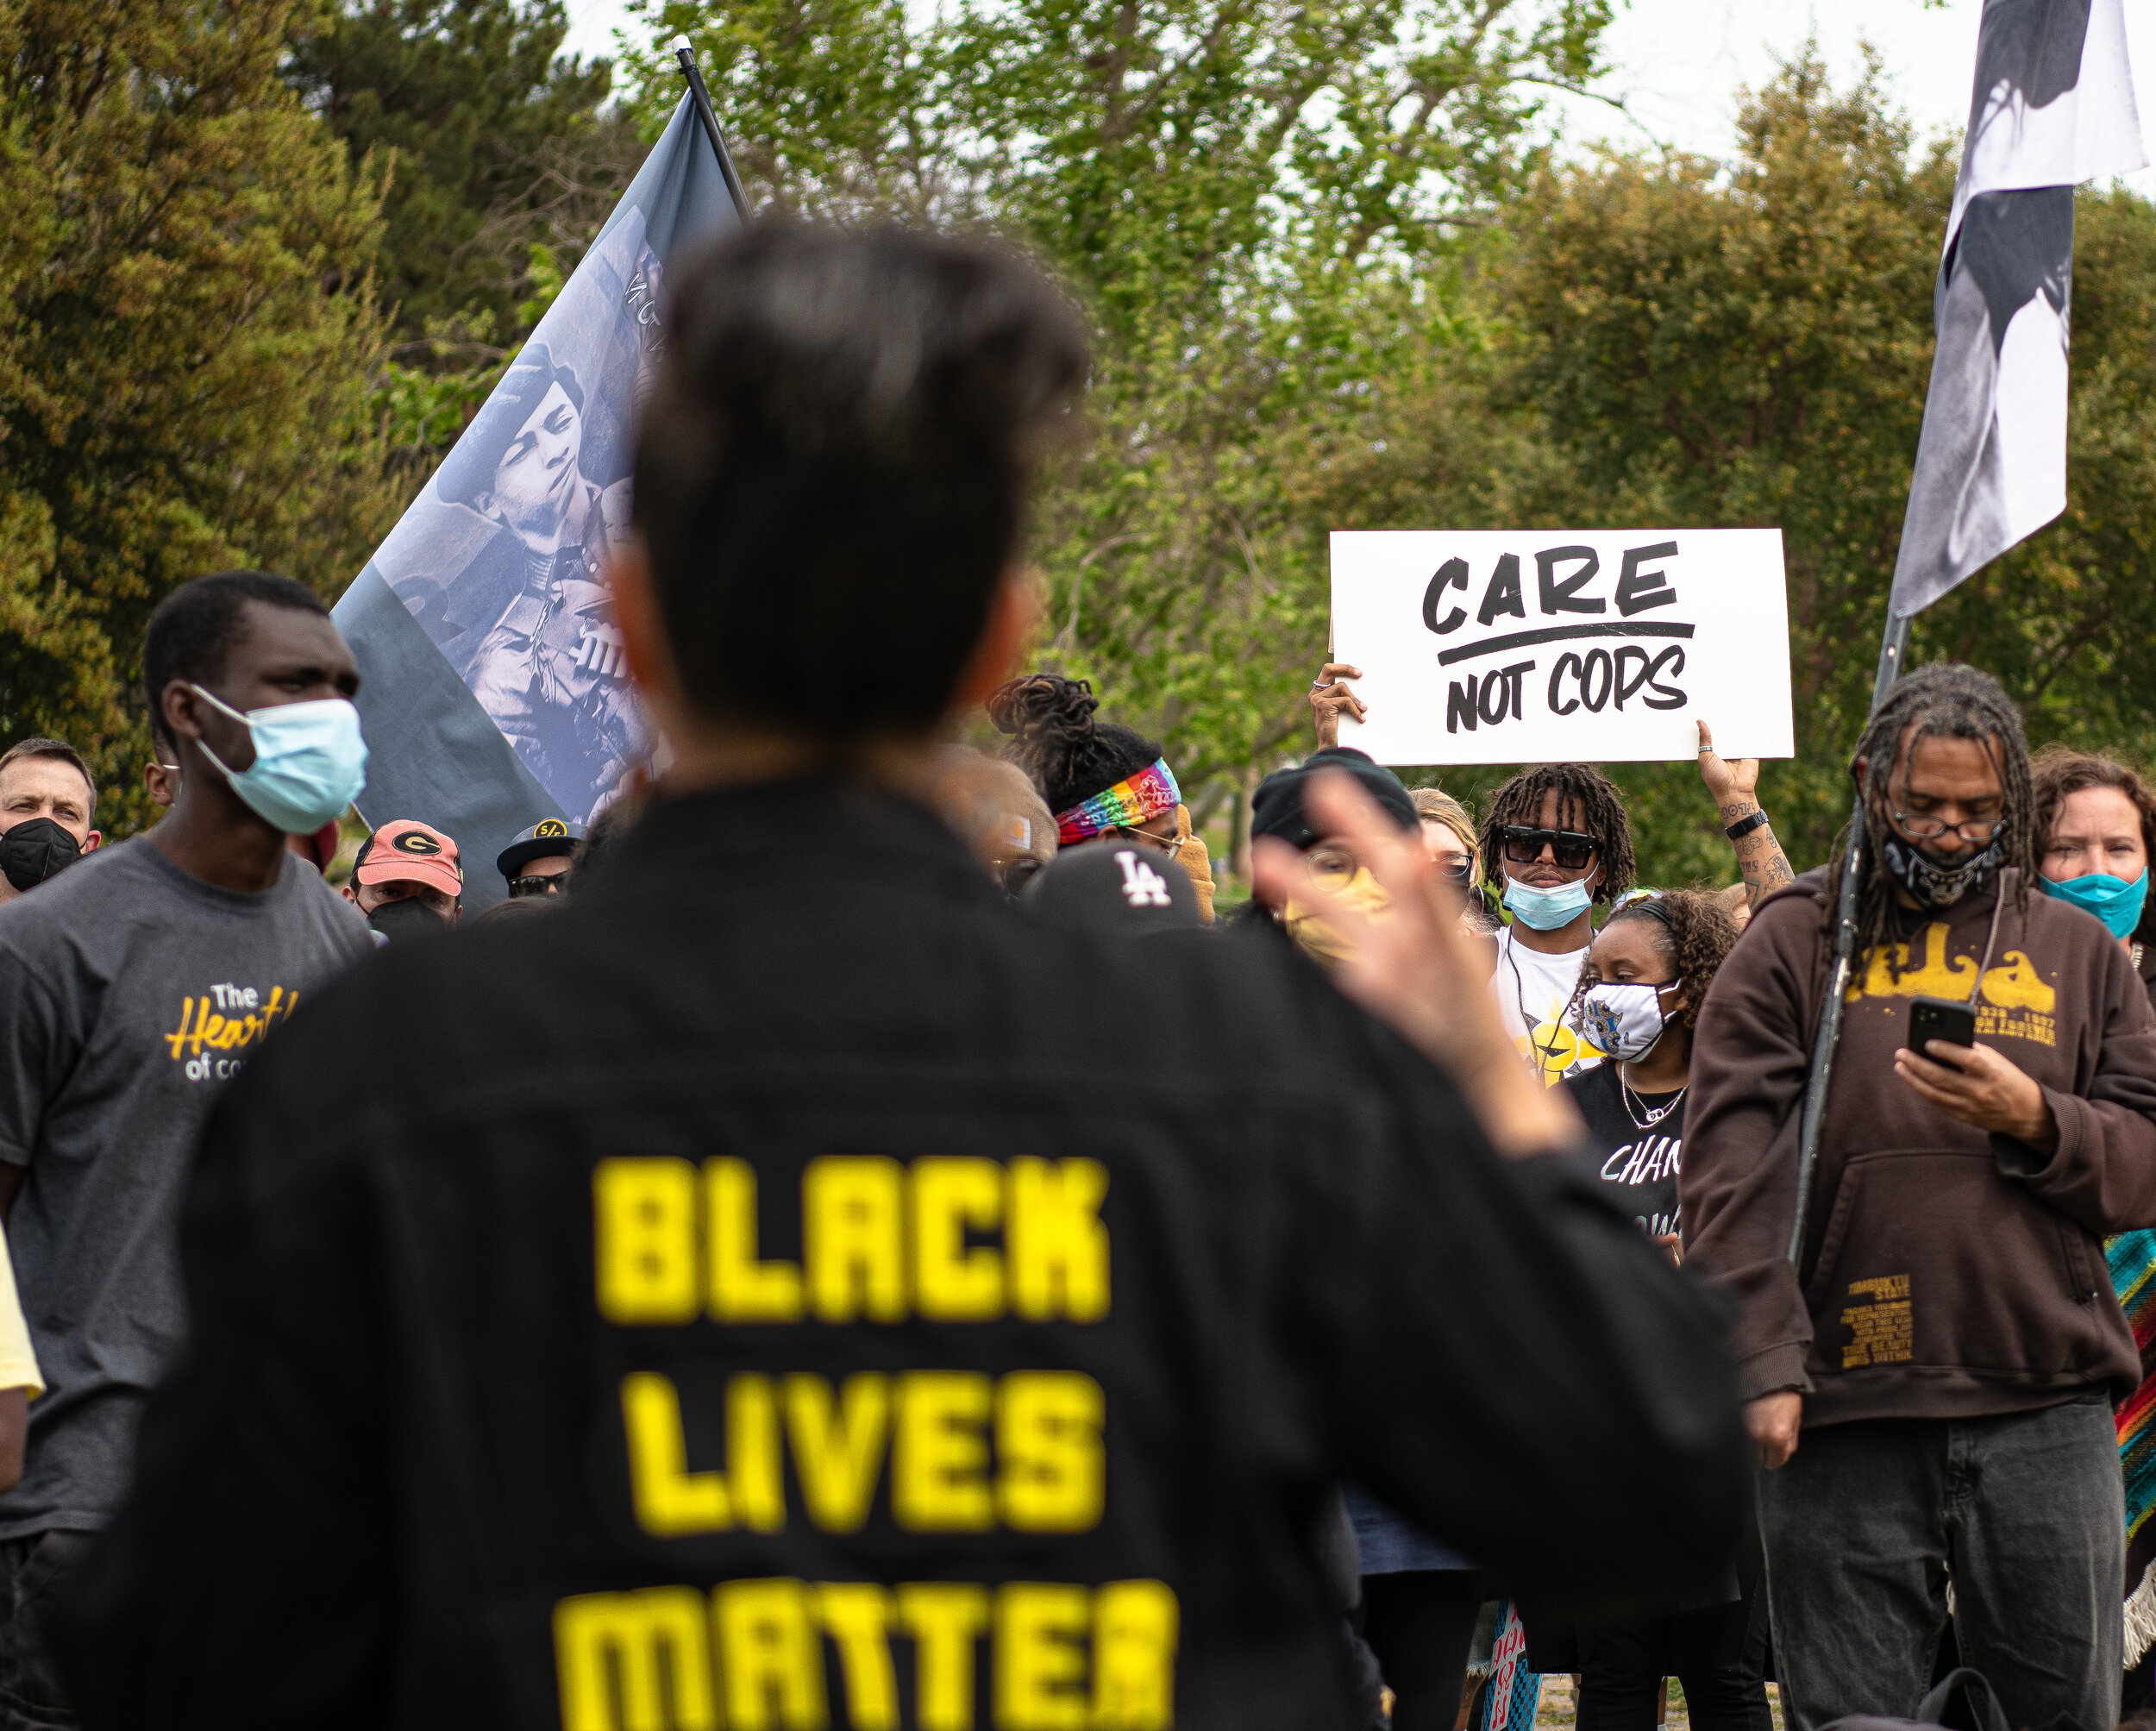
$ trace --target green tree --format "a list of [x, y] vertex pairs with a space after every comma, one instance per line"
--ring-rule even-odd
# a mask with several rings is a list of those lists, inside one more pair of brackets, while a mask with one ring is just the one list
[[624, 165], [624, 142], [599, 113], [612, 86], [611, 64], [558, 55], [568, 27], [562, 0], [341, 0], [298, 16], [285, 69], [286, 78], [348, 148], [356, 169], [373, 160], [387, 178], [379, 283], [404, 342], [454, 336], [492, 350], [519, 332], [518, 304], [530, 297], [533, 248], [580, 253], [593, 229], [594, 176], [611, 180]]
[[[1492, 341], [1482, 361], [1455, 350], [1440, 373], [1447, 408], [1472, 394], [1468, 444], [1508, 437], [1511, 446], [1461, 461], [1461, 441], [1395, 440], [1393, 468], [1414, 472], [1432, 449], [1442, 456], [1426, 481], [1387, 500], [1394, 522], [1499, 526], [1532, 521], [1781, 528], [1789, 571], [1797, 758], [1767, 769], [1762, 794], [1800, 866], [1822, 859], [1848, 808], [1844, 763], [1866, 709], [1931, 364], [1931, 291], [1954, 172], [1946, 141], [1919, 147], [1871, 69], [1850, 90], [1834, 91], [1815, 55], [1804, 55], [1744, 106], [1733, 171], [1693, 160], [1619, 157], [1549, 173], [1519, 210], [1478, 300]], [[2084, 193], [2078, 202], [2068, 512], [1918, 619], [1912, 655], [1965, 659], [1995, 672], [2028, 710], [2032, 737], [2137, 750], [2151, 737], [2156, 674], [2138, 650], [2156, 622], [2156, 468], [2146, 436], [2156, 383], [2156, 210], [2132, 195]], [[1734, 875], [1690, 765], [1618, 768], [1643, 831], [1642, 856], [1664, 881]], [[1357, 511], [1352, 479], [1332, 508]], [[1445, 779], [1471, 789], [1492, 779], [1486, 772]]]
[[[1299, 470], [1329, 429], [1363, 420], [1374, 378], [1410, 367], [1446, 321], [1445, 281], [1462, 235], [1495, 218], [1546, 157], [1544, 91], [1589, 80], [1608, 0], [1327, 0], [1285, 10], [1232, 0], [1019, 0], [913, 27], [895, 0], [754, 0], [721, 9], [686, 0], [642, 0], [655, 43], [684, 30], [697, 46], [753, 189], [785, 205], [846, 220], [890, 213], [988, 228], [1025, 245], [1058, 274], [1098, 331], [1091, 439], [1044, 492], [1035, 539], [1047, 606], [1041, 659], [1094, 680], [1119, 718], [1168, 733], [1200, 815], [1244, 785], [1294, 737], [1326, 606], [1322, 536], [1310, 535]], [[656, 49], [630, 58], [649, 130], [677, 100], [671, 61]]]
[[149, 611], [177, 583], [212, 568], [249, 563], [289, 571], [330, 594], [347, 580], [392, 515], [368, 417], [367, 375], [383, 335], [363, 269], [379, 234], [378, 191], [277, 76], [290, 8], [278, 0], [141, 0], [120, 9], [83, 0], [9, 0], [0, 7], [0, 734], [53, 733], [78, 743], [115, 793], [103, 818], [123, 830], [142, 815], [138, 773], [148, 747], [138, 682], [140, 640]]

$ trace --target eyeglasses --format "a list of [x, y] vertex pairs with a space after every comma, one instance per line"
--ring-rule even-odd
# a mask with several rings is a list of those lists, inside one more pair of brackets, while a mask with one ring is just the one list
[[1180, 835], [1163, 837], [1138, 828], [1125, 826], [1112, 826], [1100, 832], [1105, 838], [1130, 840], [1164, 851], [1171, 859], [1178, 853], [1186, 838]]
[[1971, 820], [1951, 825], [1940, 819], [1895, 811], [1890, 814], [1894, 823], [1911, 839], [1935, 839], [1951, 829], [1964, 841], [1977, 846], [1989, 843], [2007, 827], [2006, 819]]
[[1583, 833], [1507, 825], [1500, 831], [1503, 856], [1509, 863], [1529, 864], [1538, 861], [1545, 847], [1551, 850], [1555, 864], [1562, 870], [1585, 869], [1600, 847], [1595, 837]]
[[507, 892], [509, 898], [516, 899], [561, 894], [562, 874], [524, 875], [509, 880]]
[[1352, 878], [1359, 867], [1359, 861], [1351, 848], [1338, 842], [1322, 842], [1310, 848], [1306, 856], [1312, 872], [1320, 879], [1343, 884]]
[[1464, 887], [1472, 882], [1474, 861], [1471, 854], [1463, 854], [1434, 862], [1439, 877], [1458, 887]]

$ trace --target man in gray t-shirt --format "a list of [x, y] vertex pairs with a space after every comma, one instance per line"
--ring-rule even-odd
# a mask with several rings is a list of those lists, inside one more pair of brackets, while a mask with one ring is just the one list
[[155, 728], [180, 765], [181, 793], [170, 814], [147, 836], [95, 853], [0, 909], [0, 1195], [24, 1308], [48, 1387], [31, 1408], [27, 1476], [0, 1502], [0, 1731], [74, 1722], [45, 1655], [42, 1629], [49, 1584], [124, 1497], [143, 1405], [173, 1360], [185, 1331], [177, 1232], [198, 1135], [222, 1086], [302, 1001], [374, 947], [364, 919], [287, 847], [287, 834], [310, 830], [348, 805], [365, 761], [348, 700], [359, 680], [351, 654], [310, 591], [264, 573], [226, 573], [185, 586], [153, 618], [143, 654]]

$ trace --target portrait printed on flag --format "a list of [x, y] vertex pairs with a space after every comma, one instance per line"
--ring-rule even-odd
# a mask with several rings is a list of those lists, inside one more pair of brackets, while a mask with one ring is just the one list
[[629, 682], [607, 580], [608, 552], [628, 531], [633, 414], [654, 361], [661, 267], [632, 210], [587, 258], [375, 561], [384, 577], [539, 781], [572, 818], [589, 820], [645, 748], [644, 732]]

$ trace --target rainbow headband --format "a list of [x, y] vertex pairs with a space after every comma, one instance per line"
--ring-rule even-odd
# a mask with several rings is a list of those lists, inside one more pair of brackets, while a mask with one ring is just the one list
[[1163, 758], [1072, 807], [1056, 814], [1060, 844], [1069, 846], [1113, 828], [1130, 828], [1181, 804], [1180, 793], [1171, 770]]

